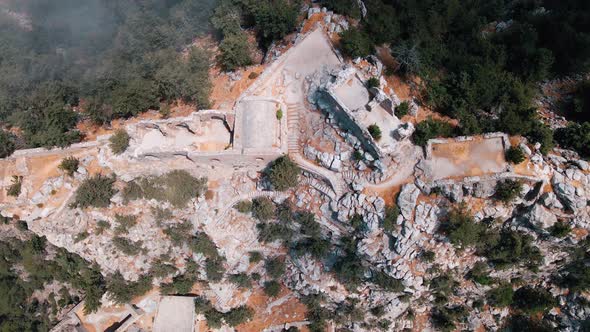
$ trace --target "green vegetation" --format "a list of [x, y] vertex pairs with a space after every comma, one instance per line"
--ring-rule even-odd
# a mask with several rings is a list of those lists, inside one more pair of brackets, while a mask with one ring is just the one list
[[369, 126], [368, 126], [367, 130], [368, 130], [371, 136], [376, 140], [380, 140], [382, 136], [382, 133], [380, 128], [377, 124], [373, 124]]
[[296, 186], [298, 183], [298, 177], [300, 173], [299, 167], [287, 156], [282, 156], [271, 163], [268, 170], [268, 176], [273, 187], [275, 189], [279, 191], [283, 191]]
[[485, 228], [483, 224], [476, 222], [464, 205], [458, 207], [451, 210], [448, 217], [448, 220], [442, 223], [440, 228], [442, 232], [446, 234], [451, 242], [456, 246], [463, 247], [471, 246], [479, 243], [480, 239]]
[[130, 228], [137, 224], [137, 216], [131, 215], [125, 215], [115, 214], [115, 219], [118, 225], [117, 226], [114, 231], [116, 235], [127, 234]]
[[237, 286], [241, 288], [250, 288], [251, 286], [251, 280], [249, 276], [245, 273], [240, 273], [236, 274], [233, 274], [229, 275], [228, 280], [233, 283]]
[[585, 122], [581, 124], [575, 123], [571, 123], [566, 127], [557, 129], [555, 133], [555, 139], [562, 147], [572, 149], [578, 152], [582, 157], [586, 158], [590, 158], [590, 122]]
[[252, 211], [253, 204], [252, 201], [239, 201], [234, 207], [236, 210], [242, 213], [248, 213]]
[[431, 263], [435, 261], [436, 257], [436, 256], [435, 252], [428, 250], [427, 251], [423, 251], [420, 256], [420, 259], [424, 262]]
[[115, 131], [115, 132], [109, 139], [110, 145], [109, 145], [113, 153], [117, 155], [123, 153], [128, 148], [130, 140], [130, 137], [127, 132], [123, 129], [119, 129]]
[[285, 268], [286, 266], [285, 262], [282, 258], [278, 257], [276, 257], [271, 259], [267, 259], [265, 263], [265, 268], [269, 276], [274, 279], [278, 279], [282, 277], [285, 272]]
[[221, 328], [223, 322], [232, 327], [239, 325], [253, 318], [254, 310], [247, 306], [241, 306], [232, 309], [226, 313], [221, 313], [215, 309], [209, 300], [201, 296], [195, 298], [195, 310], [197, 314], [203, 314], [206, 318], [208, 327], [215, 329]]
[[130, 256], [134, 256], [140, 254], [144, 250], [142, 246], [142, 241], [132, 241], [126, 238], [117, 236], [112, 239], [113, 246], [124, 254]]
[[279, 120], [280, 121], [283, 117], [283, 113], [282, 109], [279, 108], [276, 112], [276, 116], [277, 120]]
[[266, 295], [270, 297], [276, 297], [279, 295], [281, 288], [281, 284], [274, 280], [270, 280], [272, 281], [266, 281], [263, 288]]
[[533, 243], [533, 237], [510, 230], [503, 230], [500, 232], [489, 231], [482, 235], [478, 249], [478, 254], [486, 257], [496, 268], [501, 269], [508, 268], [515, 265], [523, 265], [534, 270], [541, 263], [543, 258], [539, 249]]
[[379, 78], [375, 77], [372, 77], [368, 79], [365, 84], [368, 89], [374, 88], [378, 88], [380, 87], [380, 83]]
[[7, 195], [15, 197], [17, 197], [20, 195], [22, 188], [22, 181], [23, 177], [14, 175], [13, 177], [12, 175], [12, 181], [11, 185], [7, 188]]
[[486, 263], [481, 262], [477, 262], [467, 275], [468, 278], [479, 284], [484, 285], [490, 285], [493, 281], [493, 280], [489, 275], [490, 272]]
[[181, 246], [185, 243], [189, 242], [191, 238], [192, 229], [193, 227], [190, 221], [186, 220], [181, 223], [174, 224], [169, 226], [163, 230], [163, 233], [169, 237], [172, 243], [176, 246]]
[[125, 201], [140, 199], [153, 199], [168, 202], [177, 208], [184, 208], [193, 199], [197, 198], [207, 190], [207, 178], [194, 178], [191, 174], [184, 170], [174, 170], [160, 176], [144, 177], [129, 182], [123, 191], [123, 197]]
[[105, 230], [110, 229], [111, 226], [110, 223], [104, 220], [98, 220], [96, 226], [96, 235], [101, 235]]
[[557, 301], [551, 294], [549, 291], [541, 287], [536, 287], [526, 286], [517, 290], [514, 294], [514, 301], [513, 306], [518, 309], [528, 314], [533, 314], [545, 311], [557, 305]]
[[354, 290], [361, 284], [365, 273], [365, 268], [361, 263], [361, 259], [358, 257], [357, 252], [358, 239], [347, 237], [341, 239], [342, 244], [341, 245], [342, 254], [337, 259], [334, 265], [334, 271], [338, 280], [349, 290]]
[[522, 183], [517, 180], [505, 179], [507, 180], [500, 181], [496, 184], [495, 193], [495, 198], [501, 201], [506, 204], [510, 203], [513, 200], [519, 196], [522, 191]]
[[412, 139], [415, 144], [422, 146], [426, 146], [428, 140], [435, 138], [442, 137], [450, 137], [454, 135], [454, 129], [449, 123], [439, 120], [433, 118], [429, 118], [421, 122], [416, 125], [416, 129], [412, 136]]
[[[158, 106], [160, 100], [180, 99], [206, 106], [210, 84], [208, 78], [208, 57], [200, 50], [190, 51], [191, 56], [185, 58], [177, 51], [208, 30], [208, 21], [214, 2], [181, 0], [163, 4], [149, 3], [140, 4], [130, 0], [124, 0], [112, 5], [96, 0], [77, 2], [58, 0], [50, 3], [30, 2], [11, 2], [6, 5], [8, 11], [22, 13], [35, 23], [32, 29], [23, 29], [18, 21], [5, 14], [0, 17], [3, 35], [11, 37], [5, 39], [0, 57], [0, 71], [8, 74], [0, 77], [0, 122], [19, 127], [19, 142], [23, 142], [25, 147], [40, 147], [65, 146], [80, 140], [81, 134], [75, 129], [78, 119], [89, 118], [100, 125], [118, 117], [127, 117]], [[73, 110], [77, 107], [82, 110], [81, 115]]]
[[0, 129], [0, 158], [4, 158], [10, 156], [15, 150], [14, 136], [10, 133], [5, 131], [2, 129]]
[[263, 255], [258, 251], [252, 251], [250, 252], [249, 253], [249, 262], [253, 264], [254, 264], [261, 261], [263, 259]]
[[505, 156], [506, 160], [514, 164], [518, 164], [522, 163], [525, 159], [525, 155], [521, 148], [516, 146], [512, 146], [506, 151]]
[[71, 157], [67, 157], [63, 159], [58, 167], [60, 169], [64, 171], [70, 177], [74, 175], [74, 174], [77, 170], [79, 166], [79, 160], [72, 156]]
[[253, 61], [250, 55], [251, 54], [250, 45], [246, 34], [239, 32], [241, 33], [234, 33], [225, 35], [219, 46], [220, 53], [217, 60], [225, 71], [232, 71], [245, 66], [251, 65]]
[[[85, 313], [95, 312], [100, 306], [100, 300], [105, 291], [105, 283], [96, 265], [92, 265], [77, 255], [68, 252], [62, 248], [52, 247], [45, 239], [24, 231], [22, 240], [10, 237], [4, 237], [0, 242], [0, 292], [4, 295], [0, 303], [0, 329], [4, 331], [46, 331], [50, 329], [57, 318], [58, 311], [71, 304], [79, 302], [80, 298], [70, 295], [70, 291], [74, 290], [81, 293], [85, 299]], [[54, 283], [61, 288], [58, 293], [51, 292], [47, 298], [36, 296], [37, 300], [31, 301], [34, 292], [43, 292], [47, 283]]]
[[373, 273], [372, 283], [373, 282], [385, 290], [391, 292], [400, 292], [404, 290], [404, 287], [401, 281], [390, 276], [383, 272], [379, 271]]
[[365, 57], [369, 55], [373, 52], [374, 48], [372, 43], [368, 34], [361, 30], [355, 28], [351, 28], [341, 33], [340, 34], [340, 47], [344, 54], [352, 58]]
[[251, 207], [253, 217], [261, 221], [267, 221], [275, 217], [275, 204], [269, 198], [265, 197], [255, 198], [252, 202], [252, 209]]
[[396, 107], [395, 108], [395, 115], [399, 118], [401, 118], [408, 114], [410, 110], [410, 103], [407, 101], [403, 101]]
[[395, 206], [386, 206], [385, 211], [385, 215], [382, 224], [384, 231], [390, 233], [394, 232], [397, 228], [397, 220], [400, 213], [399, 207]]
[[556, 237], [561, 238], [565, 237], [570, 234], [571, 230], [571, 228], [567, 222], [558, 222], [549, 228], [549, 233], [550, 231], [551, 235]]
[[152, 278], [148, 276], [140, 276], [138, 280], [133, 282], [130, 282], [124, 279], [120, 272], [117, 271], [116, 273], [108, 277], [107, 280], [108, 295], [109, 299], [119, 304], [125, 304], [130, 302], [134, 297], [143, 295], [152, 289]]
[[111, 197], [117, 192], [113, 187], [115, 180], [114, 174], [111, 178], [97, 173], [97, 175], [87, 178], [79, 187], [76, 191], [74, 201], [72, 205], [75, 207], [86, 208], [88, 207], [105, 208], [109, 206]]
[[512, 286], [508, 283], [502, 283], [497, 287], [487, 292], [487, 296], [488, 302], [492, 305], [496, 307], [503, 307], [510, 306], [513, 302], [514, 292]]

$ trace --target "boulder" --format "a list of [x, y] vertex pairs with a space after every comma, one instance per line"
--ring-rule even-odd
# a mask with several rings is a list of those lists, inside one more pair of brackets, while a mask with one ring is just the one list
[[541, 204], [536, 204], [529, 208], [529, 209], [523, 216], [528, 223], [534, 227], [538, 229], [546, 229], [553, 226], [557, 221], [557, 217]]
[[411, 183], [403, 186], [398, 197], [397, 202], [399, 208], [401, 213], [406, 220], [410, 220], [412, 216], [412, 213], [416, 204], [417, 199], [420, 193], [419, 188], [415, 184]]

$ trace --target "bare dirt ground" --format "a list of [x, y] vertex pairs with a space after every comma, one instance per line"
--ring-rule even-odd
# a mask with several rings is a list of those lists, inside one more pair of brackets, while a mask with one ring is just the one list
[[433, 144], [432, 149], [432, 166], [434, 179], [438, 179], [455, 177], [476, 176], [500, 172], [505, 169], [506, 165], [502, 140], [499, 138], [486, 139], [479, 137], [471, 141], [457, 142], [450, 142], [443, 144]]

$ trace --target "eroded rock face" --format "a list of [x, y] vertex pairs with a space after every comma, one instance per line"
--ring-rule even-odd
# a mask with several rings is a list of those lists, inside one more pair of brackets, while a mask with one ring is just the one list
[[554, 225], [557, 221], [557, 217], [541, 204], [538, 203], [529, 208], [529, 209], [523, 216], [524, 220], [525, 220], [532, 226], [537, 229], [546, 229]]
[[575, 187], [571, 180], [567, 179], [566, 176], [556, 172], [552, 179], [552, 183], [554, 191], [558, 199], [568, 208], [575, 212], [587, 206], [587, 200], [585, 196], [585, 190], [581, 187]]
[[398, 197], [397, 203], [401, 213], [406, 220], [410, 220], [412, 217], [412, 213], [414, 208], [416, 204], [417, 199], [420, 193], [420, 190], [415, 184], [411, 183], [403, 186]]

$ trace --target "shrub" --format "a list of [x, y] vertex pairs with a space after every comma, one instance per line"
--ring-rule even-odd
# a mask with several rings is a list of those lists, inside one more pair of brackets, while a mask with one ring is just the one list
[[483, 224], [476, 222], [464, 205], [458, 207], [451, 210], [448, 217], [448, 220], [441, 224], [441, 230], [447, 235], [449, 239], [455, 246], [465, 247], [478, 243], [481, 235], [485, 228]]
[[490, 231], [482, 236], [478, 250], [478, 254], [484, 255], [492, 263], [498, 268], [502, 269], [517, 264], [523, 264], [532, 269], [535, 269], [542, 262], [543, 258], [539, 249], [533, 245], [533, 238], [528, 235], [524, 235], [512, 230], [504, 230], [500, 233]]
[[117, 192], [113, 187], [115, 181], [115, 177], [109, 177], [99, 174], [86, 179], [79, 187], [76, 191], [73, 206], [83, 208], [90, 207], [105, 208], [109, 206], [111, 197]]
[[515, 164], [519, 164], [525, 160], [525, 155], [523, 151], [519, 147], [511, 146], [506, 152], [505, 157], [507, 161], [512, 163]]
[[14, 152], [15, 148], [14, 139], [13, 135], [1, 129], [0, 130], [0, 158], [4, 158], [9, 156]]
[[265, 263], [265, 268], [269, 276], [274, 279], [278, 279], [282, 277], [285, 271], [286, 265], [284, 261], [284, 260], [279, 257], [276, 257], [271, 259], [267, 259]]
[[279, 191], [283, 191], [295, 186], [298, 184], [298, 177], [300, 173], [299, 167], [287, 156], [282, 156], [274, 161], [269, 168], [268, 175], [271, 183], [274, 188]]
[[233, 308], [228, 312], [224, 314], [224, 320], [229, 326], [234, 327], [243, 323], [251, 319], [254, 314], [254, 310], [247, 306], [244, 305], [236, 308]]
[[12, 176], [12, 184], [8, 187], [7, 191], [7, 195], [15, 197], [17, 197], [20, 195], [22, 188], [22, 176]]
[[132, 241], [126, 238], [117, 236], [112, 239], [112, 242], [115, 247], [116, 248], [123, 253], [129, 256], [134, 256], [139, 254], [143, 250], [142, 245], [142, 241]]
[[178, 208], [186, 207], [190, 200], [199, 197], [207, 188], [207, 178], [194, 178], [191, 174], [184, 170], [173, 170], [163, 175], [155, 177], [145, 177], [129, 182], [123, 192], [123, 196], [126, 201], [142, 198], [149, 199], [154, 199], [160, 201], [166, 201]]
[[173, 244], [176, 246], [180, 246], [188, 242], [191, 238], [192, 225], [190, 221], [186, 220], [181, 223], [171, 225], [164, 229], [164, 234], [168, 236]]
[[115, 216], [115, 220], [116, 220], [118, 224], [114, 231], [116, 235], [125, 234], [129, 232], [127, 231], [137, 223], [137, 216], [129, 215], [124, 215], [116, 214]]
[[86, 239], [89, 235], [89, 233], [85, 231], [78, 233], [74, 239], [74, 243], [77, 243]]
[[453, 136], [454, 130], [452, 126], [449, 123], [431, 118], [429, 118], [421, 122], [416, 125], [416, 129], [413, 134], [412, 138], [415, 144], [422, 146], [426, 146], [428, 140], [439, 137], [448, 137]]
[[74, 174], [77, 170], [79, 166], [79, 161], [77, 158], [73, 157], [68, 157], [64, 159], [63, 159], [58, 167], [62, 170], [69, 176], [73, 176]]
[[249, 79], [255, 79], [259, 77], [259, 73], [255, 72], [251, 72], [248, 76]]
[[203, 232], [197, 232], [192, 238], [189, 246], [194, 252], [203, 254], [204, 256], [213, 258], [217, 258], [219, 255], [217, 251], [217, 248], [215, 244], [207, 234]]
[[578, 152], [582, 156], [587, 158], [590, 157], [590, 122], [585, 122], [581, 124], [575, 123], [571, 123], [566, 127], [557, 129], [554, 135], [555, 139], [562, 147], [572, 149]]
[[225, 269], [223, 265], [223, 260], [220, 256], [215, 258], [207, 258], [205, 263], [205, 269], [208, 280], [213, 282], [217, 282], [222, 279], [225, 272]]
[[383, 221], [382, 226], [385, 232], [391, 233], [396, 230], [397, 225], [397, 221], [400, 211], [398, 207], [396, 206], [386, 206], [385, 211], [385, 215]]
[[252, 251], [250, 252], [249, 253], [249, 262], [252, 263], [256, 263], [262, 260], [263, 258], [262, 254], [258, 251]]
[[343, 53], [348, 56], [352, 58], [365, 57], [373, 53], [373, 46], [372, 42], [370, 38], [365, 32], [360, 30], [356, 28], [351, 28], [339, 34], [341, 38], [340, 43], [340, 47]]
[[512, 286], [508, 283], [502, 283], [497, 287], [487, 292], [487, 296], [488, 302], [492, 305], [496, 307], [503, 307], [510, 306], [513, 302], [514, 290], [513, 292]]
[[490, 271], [489, 272], [487, 264], [481, 262], [477, 262], [467, 275], [469, 279], [470, 279], [482, 285], [487, 285], [491, 284], [493, 280], [489, 275]]
[[283, 118], [283, 114], [282, 109], [279, 108], [276, 112], [276, 117], [278, 121], [279, 119], [279, 121]]
[[367, 128], [371, 136], [376, 140], [380, 140], [382, 136], [382, 134], [381, 130], [379, 126], [375, 124], [373, 124], [369, 126]]
[[258, 238], [259, 241], [265, 243], [273, 242], [277, 240], [282, 240], [286, 241], [290, 240], [292, 235], [292, 231], [287, 225], [280, 223], [276, 223], [268, 222], [270, 223], [263, 222], [256, 225], [259, 233]]
[[110, 147], [113, 153], [117, 155], [122, 154], [128, 148], [130, 140], [130, 137], [127, 132], [123, 129], [119, 129], [115, 131], [115, 133], [109, 138], [110, 146]]
[[496, 185], [495, 192], [495, 198], [507, 204], [519, 196], [522, 190], [522, 183], [517, 180], [507, 179], [503, 181], [499, 181]]
[[274, 280], [270, 280], [272, 281], [266, 281], [264, 284], [264, 288], [263, 288], [266, 295], [270, 297], [275, 297], [279, 295], [281, 288], [281, 287], [280, 283]]
[[402, 101], [395, 109], [395, 113], [398, 118], [401, 118], [409, 113], [410, 107], [410, 105], [408, 101]]
[[436, 255], [433, 251], [427, 250], [429, 251], [423, 251], [420, 256], [421, 260], [428, 263], [434, 262]]
[[239, 32], [230, 34], [225, 36], [219, 46], [220, 53], [217, 59], [224, 71], [232, 71], [242, 67], [247, 66], [252, 64], [250, 45], [246, 34], [240, 31]]
[[275, 217], [275, 205], [269, 198], [265, 197], [260, 197], [256, 198], [252, 201], [252, 215], [257, 219], [261, 221], [266, 221]]
[[99, 220], [98, 222], [97, 220], [96, 231], [96, 235], [101, 235], [104, 231], [105, 230], [110, 228], [111, 227], [110, 223], [104, 220]]
[[571, 227], [565, 222], [558, 222], [549, 228], [549, 231], [553, 237], [554, 236], [560, 238], [566, 237], [571, 231]]
[[379, 78], [375, 77], [370, 77], [366, 82], [366, 87], [369, 89], [374, 88], [378, 88], [380, 87], [380, 83]]
[[149, 274], [157, 278], [164, 278], [175, 273], [177, 269], [174, 265], [166, 263], [162, 259], [158, 259], [152, 263]]
[[249, 276], [245, 273], [241, 273], [237, 274], [233, 274], [228, 277], [229, 281], [241, 288], [249, 288], [251, 285], [251, 281]]
[[383, 272], [379, 271], [374, 273], [372, 281], [376, 284], [384, 289], [384, 290], [392, 292], [400, 292], [404, 290], [404, 287], [401, 281], [390, 276]]
[[544, 288], [538, 287], [525, 286], [517, 290], [514, 294], [514, 301], [513, 306], [528, 314], [534, 314], [545, 311], [553, 306], [557, 305], [557, 302], [550, 292]]
[[108, 298], [118, 304], [122, 304], [129, 303], [134, 297], [143, 295], [152, 289], [152, 279], [148, 276], [140, 276], [138, 280], [133, 282], [126, 281], [123, 277], [120, 272], [116, 272], [115, 274], [110, 276], [107, 280]]

